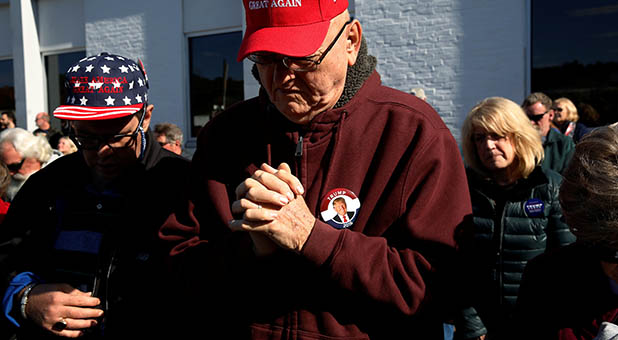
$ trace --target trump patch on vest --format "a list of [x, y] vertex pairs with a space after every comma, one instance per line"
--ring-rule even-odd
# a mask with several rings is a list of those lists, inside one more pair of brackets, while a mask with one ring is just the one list
[[337, 229], [349, 228], [354, 222], [360, 208], [360, 202], [356, 195], [350, 190], [343, 188], [336, 188], [327, 193], [323, 199], [320, 206], [321, 216], [324, 222], [325, 222]]
[[544, 212], [544, 208], [545, 206], [543, 201], [539, 199], [535, 198], [527, 200], [524, 204], [524, 209], [527, 216], [532, 217], [536, 217], [542, 215]]

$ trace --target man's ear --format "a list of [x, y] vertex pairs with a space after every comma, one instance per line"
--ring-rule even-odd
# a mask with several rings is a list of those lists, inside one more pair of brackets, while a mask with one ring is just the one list
[[349, 33], [348, 34], [346, 44], [346, 50], [348, 58], [348, 65], [351, 66], [355, 64], [360, 49], [362, 37], [362, 28], [359, 21], [355, 19], [350, 25]]
[[142, 127], [144, 131], [148, 130], [150, 124], [152, 113], [155, 105], [149, 104], [146, 109], [144, 118], [142, 123]]

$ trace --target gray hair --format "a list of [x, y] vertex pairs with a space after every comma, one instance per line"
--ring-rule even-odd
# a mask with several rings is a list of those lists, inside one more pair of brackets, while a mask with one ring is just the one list
[[176, 125], [172, 123], [160, 123], [156, 124], [154, 129], [156, 135], [165, 135], [167, 142], [174, 142], [179, 141], [182, 145], [183, 138], [183, 134], [181, 129]]
[[585, 136], [576, 146], [576, 150], [570, 163], [563, 175], [564, 179], [560, 191], [560, 201], [566, 221], [579, 240], [598, 246], [618, 250], [618, 125], [614, 124], [606, 127], [599, 128]]
[[551, 109], [553, 103], [550, 97], [545, 94], [541, 92], [533, 92], [535, 93], [531, 93], [528, 97], [526, 97], [521, 106], [523, 109], [536, 103], [536, 102], [540, 102], [545, 108], [547, 110]]
[[21, 128], [11, 128], [3, 131], [0, 135], [0, 151], [2, 151], [3, 144], [7, 142], [11, 143], [20, 154], [25, 158], [33, 158], [37, 160], [42, 164], [48, 162], [52, 155], [53, 151], [45, 136], [35, 136], [31, 133]]

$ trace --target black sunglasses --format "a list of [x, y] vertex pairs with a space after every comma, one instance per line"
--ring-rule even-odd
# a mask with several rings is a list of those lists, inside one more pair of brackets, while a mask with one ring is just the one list
[[7, 167], [10, 172], [18, 172], [22, 167], [24, 163], [25, 159], [26, 158], [22, 158], [20, 162], [13, 163], [9, 164], [6, 164]]
[[533, 115], [528, 115], [529, 120], [534, 121], [532, 122], [537, 122], [541, 120], [544, 116], [545, 114], [549, 113], [549, 110], [541, 114], [536, 115], [532, 114]]

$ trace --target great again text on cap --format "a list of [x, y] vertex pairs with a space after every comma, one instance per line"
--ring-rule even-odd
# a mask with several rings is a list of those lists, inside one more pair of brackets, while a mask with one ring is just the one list
[[254, 10], [266, 8], [285, 7], [302, 7], [301, 0], [257, 0], [255, 1], [249, 1], [248, 4], [250, 10]]

